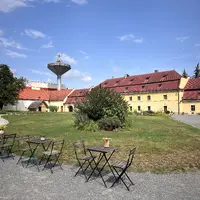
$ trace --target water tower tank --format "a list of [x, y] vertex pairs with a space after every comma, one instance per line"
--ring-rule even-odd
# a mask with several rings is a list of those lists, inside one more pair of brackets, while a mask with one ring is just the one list
[[60, 54], [59, 54], [56, 62], [54, 63], [49, 63], [48, 65], [48, 69], [50, 70], [57, 75], [57, 80], [58, 90], [62, 89], [61, 88], [61, 76], [72, 68], [71, 67], [69, 64], [66, 64], [62, 63], [61, 59], [60, 58]]

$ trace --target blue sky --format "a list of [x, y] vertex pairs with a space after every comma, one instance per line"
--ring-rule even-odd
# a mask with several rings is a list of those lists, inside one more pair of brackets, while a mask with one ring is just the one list
[[23, 76], [31, 80], [56, 82], [56, 76], [46, 68], [49, 62], [55, 62], [57, 53], [61, 51], [62, 60], [71, 65], [72, 70], [65, 74], [62, 80], [64, 84], [70, 88], [83, 88], [95, 85], [108, 78], [122, 76], [127, 73], [131, 75], [153, 72], [156, 68], [160, 71], [174, 69], [181, 73], [185, 67], [189, 75], [192, 75], [196, 64], [200, 61], [200, 29], [199, 16], [200, 0], [179, 0], [175, 1], [153, 0], [149, 1], [145, 0], [135, 1], [137, 0], [0, 0], [0, 63], [8, 64], [12, 69], [16, 76]]

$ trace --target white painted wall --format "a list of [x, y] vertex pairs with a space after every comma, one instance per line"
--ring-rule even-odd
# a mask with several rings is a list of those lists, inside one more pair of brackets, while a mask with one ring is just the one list
[[[32, 102], [35, 102], [35, 100], [18, 100], [16, 104], [14, 105], [8, 105], [3, 107], [3, 110], [7, 110], [20, 111], [28, 111], [28, 108]], [[44, 101], [48, 104], [46, 105], [49, 105], [49, 102], [48, 101]]]

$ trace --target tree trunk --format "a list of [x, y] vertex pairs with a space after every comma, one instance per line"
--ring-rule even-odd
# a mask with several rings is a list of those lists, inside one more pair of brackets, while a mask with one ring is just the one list
[[3, 108], [3, 103], [0, 103], [0, 110], [4, 109]]

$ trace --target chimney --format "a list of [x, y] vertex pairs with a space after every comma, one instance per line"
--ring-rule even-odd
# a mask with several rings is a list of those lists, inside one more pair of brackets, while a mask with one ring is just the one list
[[154, 73], [160, 72], [158, 70], [154, 70]]
[[124, 77], [125, 78], [129, 77], [129, 74], [125, 74]]

